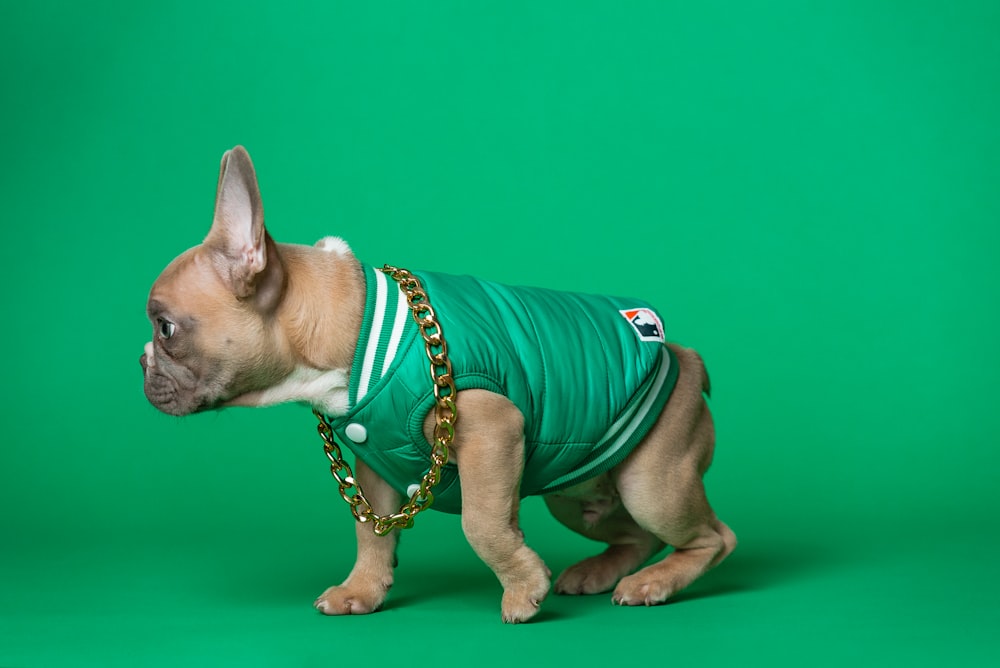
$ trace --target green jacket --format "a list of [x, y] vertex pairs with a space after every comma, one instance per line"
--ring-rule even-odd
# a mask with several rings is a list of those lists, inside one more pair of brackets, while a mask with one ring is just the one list
[[[469, 277], [414, 271], [423, 284], [447, 342], [457, 390], [484, 389], [506, 396], [521, 410], [525, 421], [525, 463], [520, 492], [522, 497], [553, 492], [592, 478], [620, 463], [651, 428], [675, 385], [678, 369], [676, 357], [663, 342], [663, 328], [658, 316], [646, 302], [522, 287], [510, 287]], [[411, 495], [429, 466], [431, 446], [423, 436], [424, 419], [435, 404], [426, 349], [402, 292], [392, 279], [373, 267], [365, 267], [367, 293], [364, 319], [349, 380], [349, 410], [343, 417], [329, 418], [338, 439], [403, 495]], [[448, 463], [434, 492], [434, 509], [461, 512], [460, 486], [455, 463]]]

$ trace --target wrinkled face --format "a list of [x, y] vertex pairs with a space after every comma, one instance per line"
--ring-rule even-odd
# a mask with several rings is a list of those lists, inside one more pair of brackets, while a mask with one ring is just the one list
[[274, 349], [275, 344], [265, 320], [251, 304], [236, 297], [219, 276], [203, 247], [197, 247], [181, 255], [168, 266], [154, 284], [147, 305], [147, 314], [152, 325], [153, 335], [140, 359], [144, 374], [144, 390], [147, 398], [158, 409], [168, 414], [179, 416], [225, 406], [243, 394], [265, 388], [287, 373], [289, 369], [279, 368], [281, 357]]

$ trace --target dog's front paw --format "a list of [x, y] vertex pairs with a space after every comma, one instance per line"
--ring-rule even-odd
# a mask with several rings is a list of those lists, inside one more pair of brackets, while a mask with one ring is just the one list
[[522, 548], [526, 563], [519, 576], [505, 586], [502, 602], [502, 622], [507, 623], [519, 623], [526, 622], [538, 613], [541, 604], [549, 592], [551, 572], [534, 552], [526, 548]]
[[526, 622], [538, 613], [541, 604], [549, 591], [549, 582], [547, 578], [533, 586], [528, 584], [505, 590], [502, 600], [502, 622], [512, 624]]
[[369, 614], [380, 609], [387, 595], [388, 587], [361, 587], [345, 583], [344, 585], [329, 587], [314, 603], [314, 607], [325, 615], [346, 615]]

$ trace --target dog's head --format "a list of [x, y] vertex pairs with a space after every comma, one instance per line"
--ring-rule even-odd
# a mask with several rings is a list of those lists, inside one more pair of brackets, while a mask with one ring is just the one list
[[204, 242], [180, 255], [165, 268], [151, 289], [146, 309], [154, 333], [140, 360], [143, 369], [145, 394], [152, 404], [165, 413], [179, 416], [227, 405], [247, 393], [264, 389], [291, 372], [274, 317], [284, 295], [286, 276], [275, 244], [266, 230], [259, 187], [250, 157], [243, 147], [236, 147], [222, 157], [213, 224]]

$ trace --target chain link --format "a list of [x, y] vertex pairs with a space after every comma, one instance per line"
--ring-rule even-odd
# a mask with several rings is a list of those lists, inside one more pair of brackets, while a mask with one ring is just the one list
[[456, 405], [457, 394], [442, 328], [419, 279], [407, 270], [386, 265], [380, 270], [396, 281], [404, 292], [413, 318], [425, 343], [425, 350], [430, 363], [429, 370], [435, 396], [435, 423], [429, 469], [420, 482], [419, 488], [397, 512], [379, 516], [369, 503], [334, 437], [333, 429], [326, 417], [318, 411], [313, 411], [319, 421], [318, 431], [324, 443], [324, 451], [330, 462], [331, 473], [338, 484], [340, 496], [349, 504], [352, 513], [358, 522], [365, 523], [371, 522], [376, 535], [386, 535], [394, 529], [405, 529], [413, 526], [415, 516], [433, 503], [434, 497], [432, 489], [440, 480], [441, 470], [449, 462], [449, 449], [454, 437], [454, 426], [458, 417]]

